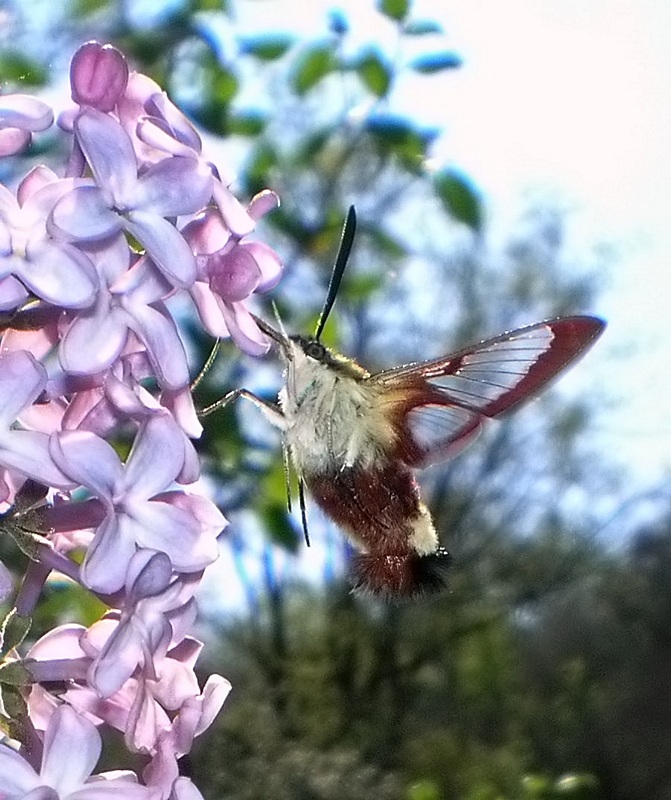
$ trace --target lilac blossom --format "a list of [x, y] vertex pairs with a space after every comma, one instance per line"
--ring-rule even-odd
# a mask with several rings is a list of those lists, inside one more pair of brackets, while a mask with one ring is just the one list
[[18, 308], [29, 296], [29, 292], [54, 305], [69, 308], [84, 308], [94, 303], [98, 282], [96, 271], [87, 255], [69, 243], [53, 239], [46, 231], [47, 218], [56, 203], [75, 188], [79, 182], [72, 179], [60, 179], [45, 169], [37, 169], [30, 172], [21, 182], [16, 196], [0, 184], [0, 310]]
[[166, 158], [139, 174], [137, 161], [129, 138], [117, 120], [94, 109], [86, 109], [75, 119], [75, 134], [94, 176], [95, 183], [76, 187], [59, 200], [51, 212], [50, 224], [53, 231], [74, 241], [94, 241], [108, 237], [123, 229], [132, 235], [143, 245], [165, 277], [176, 287], [188, 287], [195, 279], [195, 267], [192, 253], [180, 233], [167, 218], [196, 212], [209, 202], [212, 192], [212, 174], [196, 159], [185, 157]]
[[[267, 291], [276, 285], [281, 275], [281, 264], [275, 252], [261, 242], [241, 239], [230, 232], [222, 216], [214, 209], [209, 209], [185, 227], [183, 232], [197, 256], [198, 276], [190, 291], [204, 326], [213, 336], [224, 337], [231, 336], [238, 346], [251, 355], [261, 355], [269, 349], [269, 340], [259, 329], [243, 302], [253, 293]], [[253, 199], [250, 205], [250, 214], [258, 216], [278, 206], [278, 198], [271, 192], [264, 192]]]
[[[102, 800], [107, 797], [203, 800], [192, 780], [179, 776], [178, 761], [214, 720], [231, 687], [224, 677], [211, 674], [201, 688], [194, 669], [203, 646], [192, 634], [197, 612], [195, 595], [205, 569], [218, 557], [217, 538], [228, 523], [211, 499], [185, 487], [198, 481], [201, 466], [193, 442], [202, 431], [193, 399], [180, 314], [174, 313], [173, 299], [193, 299], [204, 326], [213, 336], [229, 336], [244, 351], [261, 356], [269, 345], [246, 306], [254, 294], [270, 290], [281, 277], [281, 261], [271, 248], [252, 237], [259, 217], [278, 206], [277, 195], [266, 190], [245, 204], [232, 193], [233, 170], [204, 153], [200, 134], [152, 79], [129, 70], [122, 52], [111, 46], [89, 41], [74, 53], [70, 73], [73, 106], [59, 111], [55, 134], [68, 139], [70, 156], [56, 172], [45, 166], [34, 167], [12, 191], [0, 182], [0, 500], [9, 536], [30, 558], [21, 582], [0, 563], [0, 600], [14, 602], [3, 633], [0, 667], [16, 676], [10, 724], [17, 750], [0, 743], [0, 800]], [[90, 628], [71, 623], [50, 630], [24, 654], [23, 641], [51, 574], [65, 575], [106, 605], [107, 611]], [[23, 95], [0, 96], [0, 156], [14, 154], [29, 143], [32, 133], [51, 127], [54, 113], [42, 101]], [[127, 749], [146, 758], [142, 775], [120, 772], [91, 776], [101, 750], [97, 725], [122, 731]], [[133, 445], [124, 459], [115, 448], [130, 436]]]
[[50, 127], [53, 121], [53, 112], [51, 108], [39, 99], [26, 94], [9, 94], [0, 97], [0, 156], [14, 155], [27, 147], [31, 140], [33, 132], [42, 131]]
[[38, 773], [21, 755], [6, 744], [0, 744], [0, 797], [4, 800], [20, 800], [29, 797], [41, 800], [103, 800], [117, 798], [121, 800], [149, 800], [156, 797], [151, 788], [139, 785], [136, 776], [129, 771], [107, 772], [90, 778], [102, 751], [101, 738], [95, 726], [69, 706], [63, 705], [56, 710], [52, 716], [46, 731], [41, 766]]
[[50, 455], [48, 436], [42, 432], [17, 428], [15, 424], [24, 409], [35, 401], [45, 387], [47, 378], [45, 368], [24, 350], [0, 355], [0, 462], [3, 466], [47, 485], [68, 488], [73, 486], [74, 482], [59, 469]]
[[59, 352], [61, 364], [68, 374], [95, 374], [107, 370], [120, 356], [127, 344], [130, 333], [134, 333], [145, 349], [155, 375], [165, 389], [180, 390], [189, 384], [189, 372], [185, 350], [178, 333], [177, 326], [162, 300], [172, 290], [145, 255], [130, 270], [128, 248], [122, 244], [108, 261], [115, 261], [113, 272], [117, 278], [109, 287], [101, 286], [95, 307], [76, 316], [63, 336]]
[[165, 491], [179, 475], [187, 458], [185, 440], [179, 427], [169, 415], [160, 413], [151, 416], [140, 428], [124, 466], [111, 446], [95, 434], [83, 431], [62, 432], [51, 436], [51, 452], [55, 461], [69, 478], [89, 489], [106, 507], [106, 517], [97, 530], [82, 567], [82, 579], [91, 589], [108, 594], [119, 590], [124, 583], [131, 558], [139, 546], [167, 553], [175, 569], [186, 572], [202, 570], [217, 558], [216, 537], [202, 527], [198, 519], [183, 508], [170, 502], [171, 495], [156, 496]]
[[113, 111], [117, 103], [122, 96], [127, 86], [129, 74], [127, 63], [121, 52], [111, 45], [102, 45], [95, 41], [90, 41], [81, 46], [75, 54], [71, 62], [70, 77], [73, 101], [81, 106], [89, 106], [104, 112]]

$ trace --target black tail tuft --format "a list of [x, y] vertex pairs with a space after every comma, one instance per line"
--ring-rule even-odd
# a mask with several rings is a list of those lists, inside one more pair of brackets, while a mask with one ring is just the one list
[[401, 598], [414, 598], [438, 592], [447, 586], [446, 573], [451, 561], [447, 550], [440, 548], [430, 555], [421, 556], [414, 551], [403, 553], [356, 553], [352, 559], [352, 574], [354, 590], [384, 597], [388, 599]]

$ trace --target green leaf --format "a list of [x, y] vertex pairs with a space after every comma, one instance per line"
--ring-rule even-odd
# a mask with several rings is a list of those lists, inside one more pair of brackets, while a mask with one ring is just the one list
[[366, 125], [368, 132], [376, 141], [383, 151], [390, 155], [395, 155], [409, 169], [413, 172], [417, 172], [425, 158], [427, 145], [434, 137], [434, 133], [429, 131], [422, 131], [405, 117], [393, 114], [378, 114], [368, 119]]
[[112, 4], [110, 0], [75, 0], [70, 7], [70, 13], [72, 18], [85, 17], [103, 12], [109, 8]]
[[442, 795], [438, 787], [434, 781], [424, 779], [412, 784], [409, 788], [408, 795], [408, 800], [440, 800]]
[[370, 91], [378, 97], [383, 97], [387, 94], [391, 81], [392, 70], [389, 65], [377, 49], [370, 48], [360, 55], [354, 63], [354, 67], [362, 82]]
[[267, 505], [261, 512], [261, 518], [265, 528], [272, 541], [277, 544], [292, 552], [297, 552], [300, 541], [298, 537], [292, 520], [287, 511], [286, 506], [280, 503], [273, 503]]
[[408, 248], [398, 240], [378, 226], [369, 226], [366, 230], [366, 235], [370, 238], [381, 255], [391, 259], [397, 259], [405, 257], [408, 253]]
[[297, 59], [295, 63], [291, 82], [296, 93], [302, 96], [311, 89], [324, 77], [334, 70], [335, 62], [332, 44], [315, 44], [303, 51]]
[[313, 165], [315, 160], [319, 155], [327, 144], [333, 140], [334, 135], [340, 131], [339, 125], [327, 125], [308, 135], [297, 147], [291, 163], [301, 166]]
[[28, 686], [33, 682], [30, 673], [21, 661], [10, 661], [0, 665], [0, 683], [13, 686]]
[[6, 50], [0, 53], [0, 85], [5, 84], [19, 84], [29, 87], [41, 86], [45, 84], [47, 80], [47, 75], [43, 68], [35, 61], [16, 51]]
[[277, 164], [277, 154], [274, 148], [267, 144], [261, 144], [254, 149], [245, 167], [245, 170], [241, 177], [249, 194], [254, 194], [262, 189], [267, 187], [269, 182], [269, 174]]
[[403, 21], [408, 14], [410, 5], [409, 0], [378, 0], [377, 9], [383, 14], [388, 17], [397, 21]]
[[438, 34], [443, 32], [443, 28], [437, 21], [418, 19], [406, 22], [403, 28], [403, 34], [414, 36], [420, 36], [430, 34]]
[[229, 115], [227, 120], [229, 133], [234, 134], [253, 137], [262, 133], [267, 123], [266, 115], [261, 112], [248, 110], [236, 112]]
[[409, 65], [414, 71], [426, 74], [430, 74], [445, 70], [459, 68], [463, 63], [461, 58], [457, 54], [450, 51], [435, 53], [419, 56], [412, 60]]
[[481, 232], [483, 224], [483, 215], [480, 196], [468, 178], [453, 169], [445, 169], [434, 176], [434, 188], [444, 207], [454, 219], [467, 225], [476, 232]]
[[234, 98], [238, 91], [239, 87], [239, 82], [237, 76], [230, 70], [221, 67], [213, 71], [212, 80], [210, 87], [210, 98], [215, 104], [226, 105]]
[[287, 51], [295, 42], [295, 37], [289, 34], [275, 33], [262, 35], [243, 37], [239, 40], [241, 54], [250, 55], [260, 60], [267, 61], [271, 61], [279, 58], [284, 55]]
[[22, 643], [25, 637], [29, 631], [32, 623], [31, 617], [19, 615], [16, 609], [12, 609], [5, 618], [2, 624], [1, 635], [1, 653], [5, 654]]

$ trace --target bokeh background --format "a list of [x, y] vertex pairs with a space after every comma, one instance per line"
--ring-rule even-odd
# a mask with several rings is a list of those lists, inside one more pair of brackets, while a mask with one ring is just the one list
[[[243, 200], [267, 186], [280, 194], [283, 206], [265, 221], [260, 235], [284, 256], [285, 276], [273, 295], [288, 330], [310, 332], [319, 313], [346, 208], [355, 203], [360, 225], [355, 249], [326, 339], [373, 370], [442, 354], [512, 327], [567, 313], [598, 313], [610, 322], [604, 338], [560, 384], [509, 419], [493, 424], [464, 455], [420, 475], [424, 494], [454, 562], [450, 591], [434, 600], [392, 606], [351, 595], [346, 579], [347, 547], [333, 526], [309, 505], [312, 548], [305, 550], [298, 520], [287, 512], [278, 436], [244, 403], [209, 418], [199, 447], [205, 463], [204, 483], [231, 522], [201, 598], [201, 628], [211, 669], [229, 676], [235, 689], [220, 718], [183, 769], [195, 775], [206, 797], [236, 800], [516, 800], [520, 798], [671, 799], [671, 639], [667, 631], [671, 600], [669, 353], [671, 163], [668, 156], [671, 6], [662, 0], [492, 0], [301, 2], [291, 0], [1, 2], [0, 4], [0, 84], [4, 91], [35, 91], [60, 106], [67, 95], [67, 63], [77, 45], [92, 38], [117, 44], [136, 68], [156, 78], [206, 135], [208, 150], [232, 165]], [[254, 362], [225, 343], [216, 367], [197, 391], [201, 407], [241, 384], [271, 399], [282, 378], [273, 357]], [[42, 610], [42, 627], [99, 614], [69, 587], [54, 581]], [[0, 164], [2, 180], [11, 183], [31, 165], [55, 157], [56, 139], [46, 135], [23, 157]], [[212, 344], [191, 324], [188, 342], [196, 375]]]

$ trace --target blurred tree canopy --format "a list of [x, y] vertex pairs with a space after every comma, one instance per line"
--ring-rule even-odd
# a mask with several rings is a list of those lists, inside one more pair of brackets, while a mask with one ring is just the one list
[[[388, 607], [351, 595], [340, 575], [308, 590], [272, 575], [247, 587], [254, 602], [232, 621], [211, 610], [206, 627], [219, 643], [213, 662], [235, 685], [218, 727], [184, 768], [196, 772], [207, 796], [247, 800], [363, 800], [371, 797], [410, 800], [516, 800], [524, 798], [671, 799], [668, 636], [666, 630], [671, 598], [668, 491], [657, 486], [645, 497], [628, 496], [606, 456], [590, 443], [595, 404], [553, 391], [509, 420], [492, 426], [471, 450], [421, 478], [438, 529], [455, 560], [450, 593], [430, 602]], [[79, 42], [91, 38], [114, 42], [143, 71], [152, 76], [235, 163], [241, 197], [269, 186], [280, 194], [283, 206], [266, 220], [263, 235], [285, 256], [286, 274], [274, 296], [288, 330], [310, 331], [319, 312], [346, 208], [355, 203], [360, 223], [354, 255], [325, 338], [372, 369], [435, 356], [522, 323], [592, 309], [602, 255], [587, 253], [583, 265], [565, 263], [566, 219], [555, 207], [533, 207], [503, 245], [492, 243], [482, 193], [457, 165], [434, 165], [431, 146], [444, 131], [423, 125], [402, 107], [407, 85], [420, 94], [426, 82], [443, 82], [449, 118], [449, 88], [463, 64], [437, 21], [416, 16], [410, 0], [377, 0], [376, 40], [341, 11], [332, 11], [319, 34], [309, 38], [297, 32], [240, 29], [235, 18], [243, 6], [263, 20], [264, 4], [258, 0], [133, 3], [75, 0], [51, 11], [50, 38], [39, 37], [39, 5], [7, 2], [0, 42], [0, 81], [11, 87], [42, 87]], [[243, 510], [276, 546], [295, 553], [301, 533], [285, 507], [283, 470], [276, 441], [250, 411], [230, 408], [210, 420], [200, 448], [219, 501], [244, 545]], [[274, 377], [225, 346], [219, 365], [198, 390], [202, 407], [233, 387], [258, 384], [272, 395]], [[45, 613], [63, 619], [89, 614], [64, 590], [57, 589]], [[210, 344], [193, 329], [194, 365], [204, 362]], [[49, 140], [37, 143], [26, 161], [48, 158]], [[599, 533], [616, 529], [620, 547], [613, 550]]]

